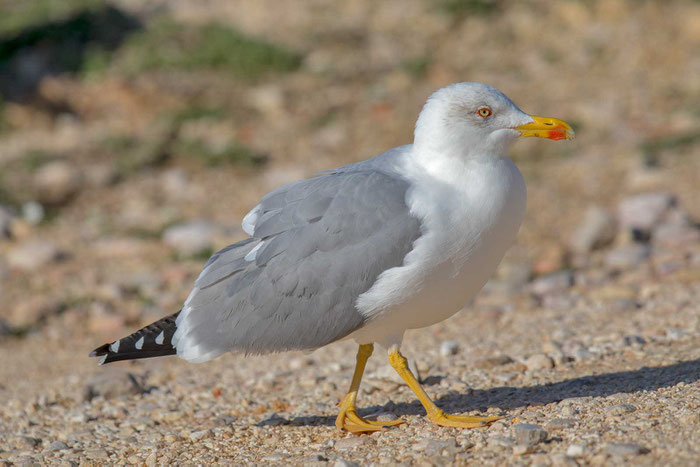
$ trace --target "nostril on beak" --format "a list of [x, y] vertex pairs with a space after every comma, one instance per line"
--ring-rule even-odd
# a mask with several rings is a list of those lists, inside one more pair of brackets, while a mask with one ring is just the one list
[[555, 125], [551, 122], [545, 122], [545, 125], [551, 126]]

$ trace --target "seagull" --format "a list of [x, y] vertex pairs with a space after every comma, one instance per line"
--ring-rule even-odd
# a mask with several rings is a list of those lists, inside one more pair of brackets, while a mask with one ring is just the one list
[[311, 351], [340, 340], [353, 339], [359, 345], [354, 374], [335, 423], [338, 428], [356, 433], [384, 430], [404, 421], [374, 421], [360, 417], [355, 404], [362, 376], [375, 343], [388, 350], [388, 361], [424, 405], [428, 419], [440, 426], [470, 428], [486, 426], [501, 417], [482, 417], [447, 414], [435, 405], [410, 370], [400, 348], [405, 330], [426, 327], [447, 319], [464, 307], [486, 283], [515, 239], [526, 209], [526, 186], [520, 171], [507, 156], [508, 147], [520, 137], [539, 137], [553, 140], [574, 139], [572, 127], [559, 119], [527, 115], [499, 90], [478, 82], [462, 82], [439, 89], [428, 98], [416, 122], [413, 143], [388, 150], [368, 160], [321, 172], [318, 176], [282, 186], [267, 194], [242, 220], [242, 228], [250, 237], [220, 250], [208, 260], [179, 312], [161, 319], [121, 339], [98, 347], [89, 356], [100, 357], [99, 364], [175, 354], [187, 362], [206, 362], [226, 352], [255, 355], [294, 350]]

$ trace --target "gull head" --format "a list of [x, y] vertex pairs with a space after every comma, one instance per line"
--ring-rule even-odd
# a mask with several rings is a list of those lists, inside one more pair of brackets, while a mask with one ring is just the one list
[[450, 85], [437, 91], [430, 96], [423, 108], [416, 123], [414, 146], [423, 151], [451, 156], [504, 156], [509, 146], [519, 137], [540, 137], [554, 140], [573, 139], [575, 133], [568, 124], [555, 118], [531, 116], [519, 109], [510, 99], [497, 89], [485, 84], [474, 82], [465, 82]]

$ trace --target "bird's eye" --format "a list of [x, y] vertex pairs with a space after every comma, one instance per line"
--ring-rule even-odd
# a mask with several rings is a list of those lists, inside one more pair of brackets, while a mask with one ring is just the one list
[[485, 118], [486, 118], [492, 115], [492, 111], [488, 108], [487, 107], [483, 107], [478, 109], [477, 113], [480, 117]]

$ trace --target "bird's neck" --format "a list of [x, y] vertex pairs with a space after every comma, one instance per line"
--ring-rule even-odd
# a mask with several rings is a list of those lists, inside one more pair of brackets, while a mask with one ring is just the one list
[[477, 147], [470, 147], [466, 146], [458, 148], [454, 146], [440, 147], [427, 147], [414, 144], [411, 156], [411, 161], [415, 169], [434, 179], [449, 183], [463, 183], [469, 175], [474, 174], [479, 168], [495, 164], [503, 157], [499, 155], [493, 155]]

